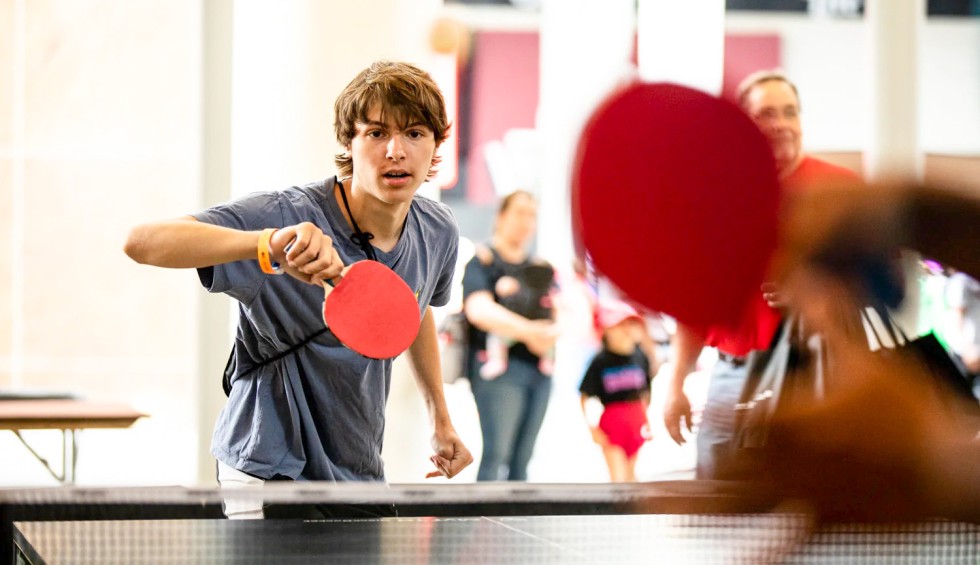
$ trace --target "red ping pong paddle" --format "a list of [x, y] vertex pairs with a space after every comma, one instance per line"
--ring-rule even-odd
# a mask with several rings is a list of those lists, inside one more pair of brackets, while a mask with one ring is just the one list
[[751, 119], [732, 103], [683, 86], [661, 83], [633, 83], [611, 95], [594, 111], [579, 140], [573, 172], [573, 223], [579, 251], [587, 251], [598, 272], [619, 287], [627, 296], [646, 307], [668, 314], [695, 326], [735, 323], [761, 284], [777, 239], [777, 216], [780, 188], [770, 145]]
[[324, 280], [325, 299], [323, 306], [323, 320], [332, 333], [347, 347], [368, 358], [385, 359], [394, 357], [406, 351], [418, 334], [420, 323], [420, 312], [416, 297], [404, 280], [391, 269], [377, 261], [365, 260], [356, 262], [348, 267], [338, 283], [333, 288]]

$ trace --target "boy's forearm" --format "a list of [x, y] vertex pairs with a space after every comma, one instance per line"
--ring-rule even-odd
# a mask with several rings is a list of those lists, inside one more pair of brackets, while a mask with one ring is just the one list
[[132, 229], [124, 247], [125, 253], [137, 263], [170, 268], [201, 268], [240, 260], [257, 259], [256, 251], [260, 232], [248, 232], [200, 222], [189, 216], [179, 219], [143, 224]]
[[409, 350], [410, 359], [418, 386], [423, 398], [430, 419], [430, 423], [434, 429], [452, 425], [449, 415], [447, 405], [445, 401], [435, 324], [431, 308], [427, 308], [420, 324], [419, 333]]

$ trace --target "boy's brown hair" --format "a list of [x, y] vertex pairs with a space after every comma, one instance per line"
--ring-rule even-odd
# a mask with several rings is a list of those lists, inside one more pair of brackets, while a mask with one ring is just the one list
[[[337, 140], [344, 149], [349, 146], [356, 132], [356, 123], [367, 121], [369, 111], [376, 104], [380, 104], [382, 122], [390, 112], [401, 127], [416, 123], [423, 124], [433, 131], [437, 148], [447, 138], [450, 126], [443, 97], [438, 87], [429, 74], [410, 64], [401, 62], [377, 61], [361, 72], [347, 85], [335, 102], [335, 129]], [[350, 176], [353, 172], [352, 157], [345, 150], [335, 156], [335, 163], [340, 177]], [[427, 177], [434, 177], [440, 157], [434, 156]]]

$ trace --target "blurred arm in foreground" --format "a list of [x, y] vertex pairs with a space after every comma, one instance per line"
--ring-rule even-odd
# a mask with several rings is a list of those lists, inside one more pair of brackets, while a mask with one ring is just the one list
[[884, 356], [871, 352], [863, 332], [855, 333], [846, 321], [874, 300], [888, 299], [880, 284], [879, 272], [901, 248], [911, 249], [977, 277], [980, 273], [980, 197], [940, 187], [898, 183], [872, 186], [844, 185], [787, 195], [781, 247], [774, 260], [776, 279], [789, 290], [790, 305], [826, 338], [829, 352], [827, 394], [823, 400], [792, 403], [771, 422], [773, 441], [764, 480], [790, 496], [804, 498], [823, 518], [850, 520], [894, 520], [937, 517], [980, 522], [980, 448], [977, 420], [958, 418], [953, 405], [963, 400], [948, 397], [924, 367], [899, 356]]

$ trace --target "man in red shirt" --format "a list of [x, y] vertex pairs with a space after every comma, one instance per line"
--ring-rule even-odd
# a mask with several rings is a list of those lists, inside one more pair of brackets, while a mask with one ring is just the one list
[[[778, 309], [778, 297], [771, 285], [763, 285], [763, 289], [746, 309], [741, 321], [736, 327], [692, 327], [679, 322], [672, 346], [673, 360], [664, 407], [664, 421], [671, 438], [680, 445], [686, 442], [681, 430], [685, 425], [690, 432], [692, 425], [690, 403], [683, 390], [684, 380], [693, 370], [704, 346], [717, 347], [720, 359], [713, 369], [702, 419], [697, 436], [697, 462], [696, 479], [720, 479], [719, 470], [723, 473], [734, 426], [734, 406], [738, 402], [747, 373], [745, 362], [749, 351], [767, 349], [783, 317]], [[761, 71], [748, 76], [738, 88], [739, 104], [770, 141], [783, 187], [787, 190], [803, 190], [814, 184], [844, 178], [853, 180], [857, 177], [849, 170], [806, 155], [802, 152], [799, 96], [795, 85], [778, 71]]]

